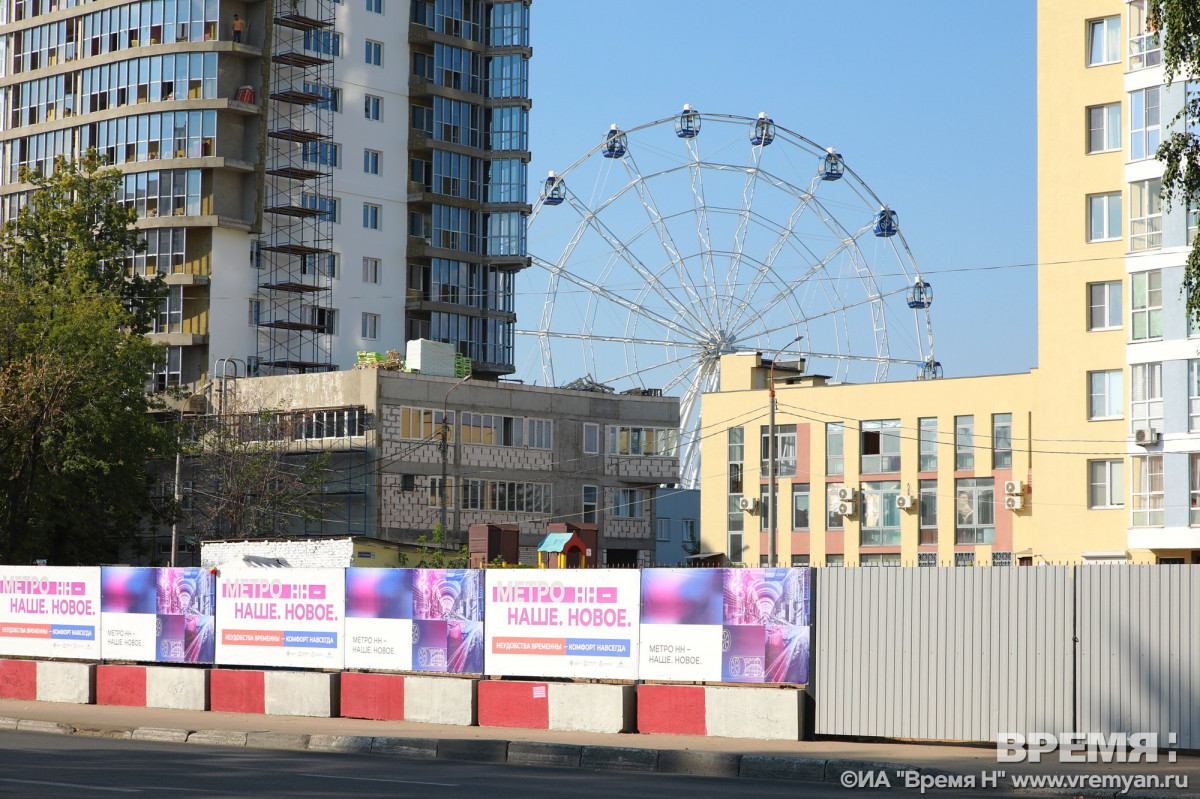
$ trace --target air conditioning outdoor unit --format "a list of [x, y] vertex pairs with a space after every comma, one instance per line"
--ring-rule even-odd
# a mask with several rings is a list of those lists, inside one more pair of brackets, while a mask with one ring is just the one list
[[753, 497], [743, 496], [739, 501], [739, 506], [742, 511], [755, 512], [758, 506], [758, 499]]
[[856, 504], [852, 501], [843, 501], [838, 504], [837, 509], [838, 513], [844, 516], [853, 516], [856, 511]]
[[1011, 511], [1021, 510], [1024, 504], [1022, 496], [1011, 495], [1005, 497], [1004, 504], [1005, 508]]
[[1136, 444], [1143, 446], [1151, 446], [1158, 443], [1159, 437], [1158, 431], [1153, 428], [1145, 427], [1147, 428], [1136, 428], [1134, 431], [1134, 440]]
[[1005, 481], [1004, 488], [1004, 493], [1011, 496], [1016, 495], [1018, 496], [1024, 494], [1024, 484], [1020, 481], [1015, 480]]
[[847, 502], [853, 502], [856, 497], [856, 489], [851, 486], [844, 486], [838, 489], [838, 499]]
[[905, 510], [914, 508], [916, 504], [914, 497], [902, 494], [896, 497], [895, 503], [897, 508], [900, 509]]

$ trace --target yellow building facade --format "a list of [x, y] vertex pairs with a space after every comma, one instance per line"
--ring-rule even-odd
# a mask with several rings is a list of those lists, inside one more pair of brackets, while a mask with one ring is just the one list
[[[1182, 267], [1200, 212], [1165, 208], [1156, 200], [1161, 169], [1153, 152], [1182, 102], [1182, 87], [1165, 87], [1157, 36], [1145, 33], [1143, 3], [1118, 0], [1041, 0], [1038, 4], [1038, 368], [1023, 374], [872, 384], [832, 384], [776, 366], [777, 562], [781, 565], [1012, 565], [1048, 562], [1200, 562], [1200, 432], [1200, 352], [1178, 298]], [[723, 357], [720, 390], [703, 396], [702, 549], [751, 566], [770, 562], [767, 463], [768, 362], [759, 353]]]

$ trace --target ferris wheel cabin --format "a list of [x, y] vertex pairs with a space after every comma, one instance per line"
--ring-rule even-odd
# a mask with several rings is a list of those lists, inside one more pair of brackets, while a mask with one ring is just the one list
[[918, 380], [924, 380], [941, 379], [943, 375], [942, 365], [937, 361], [930, 358], [922, 364], [918, 373]]
[[910, 309], [925, 309], [931, 306], [933, 299], [933, 295], [932, 286], [919, 278], [915, 283], [910, 286], [907, 295], [907, 304]]
[[688, 139], [696, 137], [699, 134], [701, 126], [701, 118], [698, 112], [689, 104], [685, 104], [682, 111], [677, 118], [675, 124], [675, 129], [677, 137]]
[[895, 236], [898, 232], [898, 214], [893, 210], [885, 206], [876, 214], [873, 229], [874, 235], [878, 237], [888, 237]]
[[775, 125], [772, 120], [768, 118], [765, 112], [760, 112], [754, 126], [750, 132], [750, 141], [753, 146], [766, 146], [771, 144], [775, 137], [776, 130]]
[[844, 170], [844, 161], [841, 155], [837, 153], [835, 149], [831, 147], [827, 149], [827, 154], [819, 161], [818, 170], [818, 174], [821, 180], [828, 181], [834, 181], [839, 179], [843, 176]]
[[604, 144], [602, 148], [602, 155], [606, 158], [621, 158], [625, 155], [627, 148], [627, 140], [625, 134], [621, 131], [616, 123], [611, 125]]
[[556, 171], [550, 171], [542, 186], [541, 193], [541, 197], [543, 204], [552, 206], [561, 204], [566, 198], [565, 182], [557, 176]]

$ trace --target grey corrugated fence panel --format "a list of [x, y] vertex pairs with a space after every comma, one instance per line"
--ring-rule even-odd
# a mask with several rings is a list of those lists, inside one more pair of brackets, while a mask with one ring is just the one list
[[816, 569], [815, 601], [817, 630], [815, 654], [816, 726], [817, 734], [994, 742], [997, 732], [1058, 731], [1071, 729], [1073, 722], [1073, 598], [1071, 567]]
[[1168, 733], [1176, 733], [1176, 747], [1200, 750], [1200, 565], [1151, 565], [1143, 566], [1088, 567], [1077, 569], [1077, 598], [1079, 639], [1077, 729], [1084, 732], [1159, 732], [1160, 747], [1168, 744]]

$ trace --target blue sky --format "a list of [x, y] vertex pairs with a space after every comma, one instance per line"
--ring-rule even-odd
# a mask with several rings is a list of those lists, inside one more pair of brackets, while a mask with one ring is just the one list
[[[933, 317], [936, 354], [948, 377], [1020, 371], [1036, 366], [1036, 168], [1035, 3], [1029, 0], [984, 4], [910, 0], [902, 4], [872, 0], [843, 0], [835, 4], [782, 0], [736, 3], [713, 0], [607, 0], [601, 4], [571, 0], [539, 0], [532, 5], [531, 120], [531, 182], [568, 165], [597, 143], [613, 121], [627, 128], [675, 114], [686, 101], [701, 111], [755, 116], [760, 110], [818, 144], [835, 146], [869, 186], [900, 213], [901, 226], [918, 266], [936, 290]], [[542, 304], [523, 295], [518, 301], [519, 327], [529, 327]], [[527, 376], [520, 360], [528, 350], [518, 347], [518, 376]]]

